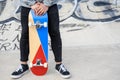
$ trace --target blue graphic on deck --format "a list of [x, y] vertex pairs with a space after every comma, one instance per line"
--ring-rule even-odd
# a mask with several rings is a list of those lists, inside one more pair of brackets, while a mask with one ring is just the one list
[[[46, 27], [42, 26], [39, 28], [37, 28], [38, 35], [41, 42], [42, 47], [44, 51], [47, 61], [48, 61], [48, 32], [47, 34], [48, 30], [48, 26]], [[33, 16], [34, 23], [36, 24], [38, 21], [39, 19], [40, 24], [44, 24], [44, 22], [48, 22], [48, 17], [47, 13], [41, 16], [39, 16], [35, 15], [33, 10], [31, 10], [31, 12]]]

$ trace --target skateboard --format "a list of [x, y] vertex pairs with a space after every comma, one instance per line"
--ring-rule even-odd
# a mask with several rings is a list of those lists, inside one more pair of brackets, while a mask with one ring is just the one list
[[29, 43], [30, 53], [29, 57], [30, 63], [30, 71], [34, 74], [38, 76], [42, 76], [42, 75], [46, 74], [48, 67], [48, 24], [47, 26], [48, 22], [48, 17], [47, 13], [41, 16], [39, 16], [35, 15], [34, 11], [32, 10], [30, 10], [29, 15], [28, 21], [29, 31]]

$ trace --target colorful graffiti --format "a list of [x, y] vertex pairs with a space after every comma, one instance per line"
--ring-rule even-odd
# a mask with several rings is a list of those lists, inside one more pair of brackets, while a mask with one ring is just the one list
[[[73, 23], [68, 24], [64, 23], [68, 18], [72, 17], [78, 20], [84, 21], [97, 22], [105, 22], [114, 21], [118, 21], [120, 17], [120, 1], [118, 0], [59, 0], [58, 7], [59, 8], [60, 22], [62, 22], [63, 23], [59, 26], [66, 28], [71, 26], [72, 28], [78, 26], [76, 27], [81, 26], [79, 27], [83, 26], [82, 28], [84, 28], [88, 26], [89, 25], [84, 25]], [[20, 35], [21, 31], [20, 18], [20, 0], [0, 0], [0, 51], [14, 50], [18, 50], [19, 48]], [[81, 30], [81, 28], [73, 30], [71, 29], [66, 32], [68, 32], [77, 30]]]

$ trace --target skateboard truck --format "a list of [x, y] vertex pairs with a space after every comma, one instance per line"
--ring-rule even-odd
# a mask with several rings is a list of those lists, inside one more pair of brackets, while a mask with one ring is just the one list
[[36, 28], [41, 28], [42, 26], [47, 27], [47, 22], [45, 22], [42, 24], [41, 22], [37, 21], [35, 24], [29, 23], [29, 26], [36, 26]]
[[41, 61], [42, 60], [38, 59], [37, 58], [36, 65], [41, 65]]
[[30, 67], [37, 66], [44, 66], [42, 67], [47, 68], [47, 64], [46, 61], [43, 65], [41, 62], [41, 59], [37, 59], [35, 64], [30, 63]]

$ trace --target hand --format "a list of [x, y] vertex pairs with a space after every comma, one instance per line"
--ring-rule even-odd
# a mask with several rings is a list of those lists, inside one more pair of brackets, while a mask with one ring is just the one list
[[37, 9], [36, 15], [37, 14], [38, 15], [42, 15], [46, 13], [48, 10], [50, 8], [42, 3], [40, 3], [38, 8]]
[[39, 2], [31, 6], [31, 10], [32, 8], [37, 16], [37, 12], [41, 3], [40, 4]]

